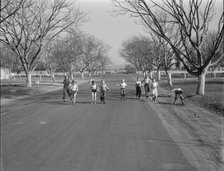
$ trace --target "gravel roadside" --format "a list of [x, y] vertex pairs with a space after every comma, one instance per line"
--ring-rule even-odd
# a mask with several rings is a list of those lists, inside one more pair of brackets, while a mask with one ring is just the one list
[[223, 135], [224, 129], [224, 118], [195, 104], [191, 101], [186, 99], [185, 101], [185, 105], [181, 105], [180, 102], [175, 105], [172, 104], [173, 102], [174, 95], [169, 91], [160, 87], [159, 90], [160, 94], [159, 95], [158, 102], [156, 103], [149, 102], [150, 107], [154, 109], [161, 120], [163, 125], [167, 131], [181, 150], [191, 163], [194, 166], [200, 170], [215, 170], [219, 171], [224, 170], [224, 139]]

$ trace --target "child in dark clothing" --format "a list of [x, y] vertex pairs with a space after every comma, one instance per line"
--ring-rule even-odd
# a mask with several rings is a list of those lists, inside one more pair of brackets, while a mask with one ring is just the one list
[[180, 88], [175, 88], [177, 89], [173, 89], [172, 92], [176, 93], [175, 94], [173, 105], [174, 103], [175, 105], [178, 98], [179, 97], [183, 105], [184, 105], [183, 99], [184, 100], [183, 94], [183, 90]]
[[137, 96], [140, 100], [141, 95], [141, 91], [142, 83], [139, 77], [137, 77], [136, 86], [136, 98]]
[[69, 88], [70, 81], [68, 76], [65, 76], [64, 80], [63, 81], [63, 100], [65, 103], [65, 99], [66, 91], [69, 96], [70, 98], [71, 94], [70, 87]]

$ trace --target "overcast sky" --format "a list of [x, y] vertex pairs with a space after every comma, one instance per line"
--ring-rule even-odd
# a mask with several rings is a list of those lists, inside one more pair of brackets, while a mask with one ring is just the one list
[[[113, 16], [111, 12], [114, 8], [112, 4], [111, 0], [76, 0], [76, 4], [80, 7], [81, 11], [85, 12], [89, 18], [88, 22], [85, 23], [82, 28], [86, 33], [91, 34], [95, 36], [99, 39], [103, 41], [111, 46], [111, 51], [110, 49], [109, 55], [112, 60], [113, 64], [124, 64], [124, 60], [119, 57], [119, 50], [123, 41], [126, 40], [135, 35], [144, 34], [142, 35], [146, 34], [142, 26], [135, 23], [134, 19], [127, 16]], [[223, 10], [222, 7], [222, 0], [216, 0], [219, 7], [217, 10], [220, 12]]]

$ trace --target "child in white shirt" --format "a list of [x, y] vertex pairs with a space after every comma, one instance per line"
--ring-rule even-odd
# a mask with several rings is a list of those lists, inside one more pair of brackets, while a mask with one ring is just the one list
[[158, 83], [154, 80], [156, 79], [153, 79], [152, 84], [152, 101], [156, 101], [156, 100], [158, 96], [158, 89], [157, 91]]
[[145, 92], [146, 99], [148, 99], [150, 90], [150, 86], [152, 82], [148, 75], [146, 75], [144, 81], [143, 80], [144, 84]]
[[124, 79], [122, 79], [120, 84], [118, 84], [116, 85], [121, 87], [120, 88], [121, 100], [125, 100], [126, 92], [126, 87], [129, 85], [126, 84]]
[[92, 80], [90, 86], [92, 98], [91, 100], [91, 104], [96, 104], [97, 88], [97, 86], [94, 80]]
[[78, 86], [76, 81], [74, 80], [73, 79], [70, 87], [70, 88], [72, 92], [71, 91], [71, 96], [70, 96], [72, 103], [74, 103], [75, 105], [76, 99], [76, 98], [78, 90]]
[[101, 84], [99, 87], [100, 93], [100, 97], [101, 103], [104, 103], [105, 105], [105, 101], [106, 91], [110, 91], [110, 90], [106, 84], [104, 80], [103, 81], [102, 79]]

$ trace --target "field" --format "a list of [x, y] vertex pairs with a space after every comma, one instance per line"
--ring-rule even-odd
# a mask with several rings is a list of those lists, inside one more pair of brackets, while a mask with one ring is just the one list
[[[211, 111], [218, 114], [223, 114], [224, 108], [224, 80], [219, 78], [220, 79], [207, 78], [205, 90], [205, 96], [196, 96], [197, 80], [194, 78], [181, 79], [181, 78], [174, 77], [173, 84], [175, 88], [179, 87], [184, 90], [184, 95], [186, 100], [189, 100], [195, 104]], [[22, 96], [39, 94], [48, 91], [56, 89], [61, 88], [61, 83], [64, 77], [56, 77], [56, 83], [54, 83], [50, 77], [42, 77], [39, 86], [35, 82], [39, 80], [39, 77], [32, 77], [33, 84], [33, 88], [29, 88], [25, 87], [25, 80], [16, 78], [16, 79], [3, 80], [1, 83], [1, 98], [7, 98], [11, 99]], [[105, 79], [108, 83], [114, 81], [113, 79], [118, 80], [121, 78], [133, 77], [133, 74], [110, 74], [110, 80], [107, 80], [107, 75], [105, 75], [101, 78]], [[164, 77], [162, 79], [159, 83], [163, 89], [164, 88], [170, 91], [172, 88], [168, 86]], [[79, 81], [86, 81], [88, 80], [87, 76], [85, 80], [81, 80], [81, 78], [75, 78]], [[133, 82], [128, 82], [128, 85], [134, 86], [134, 79]]]
[[[38, 77], [33, 76], [32, 79], [32, 88], [29, 88], [25, 86], [25, 78], [22, 77], [21, 79], [17, 78], [13, 79], [3, 80], [1, 82], [1, 104], [4, 104], [16, 99], [28, 96], [36, 95], [51, 91], [59, 89], [62, 89], [62, 82], [64, 77], [56, 77], [56, 82], [52, 82], [54, 81], [49, 77], [42, 77], [40, 82], [40, 78]], [[81, 78], [77, 78], [75, 79], [79, 82], [88, 81], [86, 80], [81, 80]], [[35, 82], [38, 81], [39, 81], [39, 85]]]
[[[224, 80], [220, 79], [215, 79], [209, 80], [206, 82], [205, 91], [205, 95], [203, 96], [196, 96], [196, 92], [197, 84], [196, 80], [184, 80], [174, 79], [173, 82], [173, 87], [176, 88], [182, 88], [184, 92], [185, 99], [192, 101], [195, 104], [209, 110], [218, 114], [224, 115]], [[171, 87], [167, 86], [167, 84], [163, 80], [161, 85], [162, 87], [168, 89], [166, 90], [171, 90]]]

